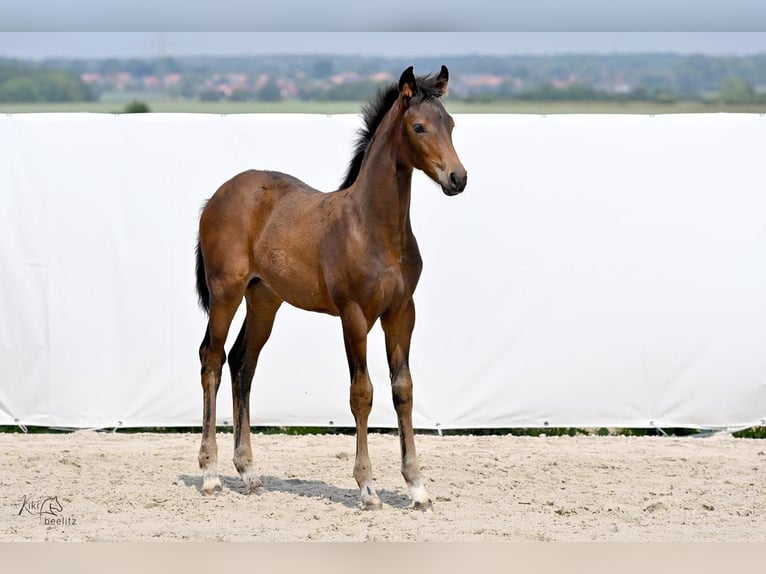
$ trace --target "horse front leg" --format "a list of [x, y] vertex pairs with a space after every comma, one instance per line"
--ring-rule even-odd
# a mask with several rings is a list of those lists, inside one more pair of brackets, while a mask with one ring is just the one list
[[356, 425], [356, 454], [353, 475], [359, 485], [362, 509], [367, 510], [380, 509], [382, 505], [373, 485], [371, 464], [368, 452], [367, 429], [368, 418], [371, 410], [373, 397], [373, 388], [367, 370], [366, 356], [367, 336], [369, 329], [368, 323], [360, 307], [353, 305], [341, 315], [345, 344], [351, 379], [350, 404]]
[[410, 344], [415, 321], [415, 312], [414, 303], [410, 300], [400, 308], [382, 316], [381, 321], [385, 336], [387, 356], [390, 372], [393, 399], [397, 416], [402, 460], [401, 471], [413, 499], [413, 508], [429, 511], [432, 507], [432, 502], [423, 483], [415, 447], [413, 424], [412, 425], [413, 387], [409, 364], [409, 356]]

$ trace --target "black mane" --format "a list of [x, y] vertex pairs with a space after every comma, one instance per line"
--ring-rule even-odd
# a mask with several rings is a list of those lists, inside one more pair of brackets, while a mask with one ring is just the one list
[[[399, 86], [395, 82], [388, 86], [378, 88], [377, 94], [365, 104], [362, 111], [364, 127], [359, 129], [354, 154], [351, 160], [345, 177], [339, 189], [345, 189], [351, 186], [358, 176], [366, 150], [376, 131], [386, 114], [391, 108], [399, 97]], [[436, 79], [434, 75], [425, 75], [417, 78], [417, 89], [414, 97], [423, 100], [436, 98], [441, 96], [441, 92], [436, 85]]]

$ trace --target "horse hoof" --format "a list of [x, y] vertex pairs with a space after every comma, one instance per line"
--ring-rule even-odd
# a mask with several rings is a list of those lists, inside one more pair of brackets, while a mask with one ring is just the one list
[[370, 500], [362, 501], [362, 511], [374, 511], [382, 509], [382, 502], [378, 499], [374, 499]]
[[246, 494], [259, 494], [265, 490], [264, 485], [252, 468], [248, 468], [248, 469], [240, 473], [240, 475], [244, 484]]
[[416, 510], [432, 512], [433, 510], [433, 504], [429, 498], [426, 502], [420, 501], [414, 501], [412, 508]]
[[266, 488], [261, 481], [256, 479], [257, 480], [245, 485], [245, 493], [249, 495], [260, 495], [266, 492]]
[[219, 478], [217, 476], [213, 478], [208, 478], [204, 480], [203, 485], [201, 490], [204, 495], [209, 496], [221, 491], [222, 491], [222, 486]]

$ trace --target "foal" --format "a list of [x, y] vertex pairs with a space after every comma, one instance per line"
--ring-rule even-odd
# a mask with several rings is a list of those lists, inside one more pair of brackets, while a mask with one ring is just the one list
[[217, 471], [217, 448], [215, 432], [215, 403], [225, 357], [224, 345], [233, 316], [244, 296], [247, 308], [246, 319], [229, 354], [234, 412], [234, 463], [249, 492], [263, 486], [253, 468], [250, 438], [249, 399], [251, 383], [260, 352], [270, 335], [277, 310], [284, 301], [298, 308], [340, 316], [351, 379], [350, 402], [356, 425], [356, 455], [353, 473], [359, 487], [363, 509], [379, 509], [382, 504], [374, 489], [367, 443], [367, 423], [374, 391], [367, 372], [366, 341], [373, 324], [380, 318], [384, 333], [401, 446], [402, 472], [416, 508], [430, 509], [432, 503], [423, 484], [416, 455], [412, 423], [412, 385], [408, 359], [416, 312], [412, 298], [423, 265], [410, 222], [411, 181], [414, 168], [422, 170], [450, 196], [458, 195], [466, 186], [467, 174], [454, 149], [451, 135], [454, 123], [439, 98], [448, 91], [448, 70], [443, 65], [438, 76], [414, 77], [412, 66], [403, 72], [398, 83], [383, 91], [365, 109], [365, 124], [345, 180], [338, 192], [321, 193], [292, 176], [277, 172], [249, 170], [235, 176], [218, 189], [201, 213], [197, 250], [197, 288], [201, 303], [210, 316], [200, 353], [203, 394], [203, 426], [199, 460], [203, 475], [203, 492], [209, 494], [221, 487]]

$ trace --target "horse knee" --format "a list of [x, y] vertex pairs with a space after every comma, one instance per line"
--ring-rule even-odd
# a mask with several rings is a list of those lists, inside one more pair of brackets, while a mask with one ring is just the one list
[[361, 376], [354, 379], [351, 386], [351, 409], [353, 414], [358, 415], [368, 415], [372, 408], [373, 392], [372, 384], [367, 376]]
[[411, 405], [412, 403], [412, 382], [409, 376], [398, 376], [392, 382], [392, 395], [395, 407], [398, 408], [402, 406]]

